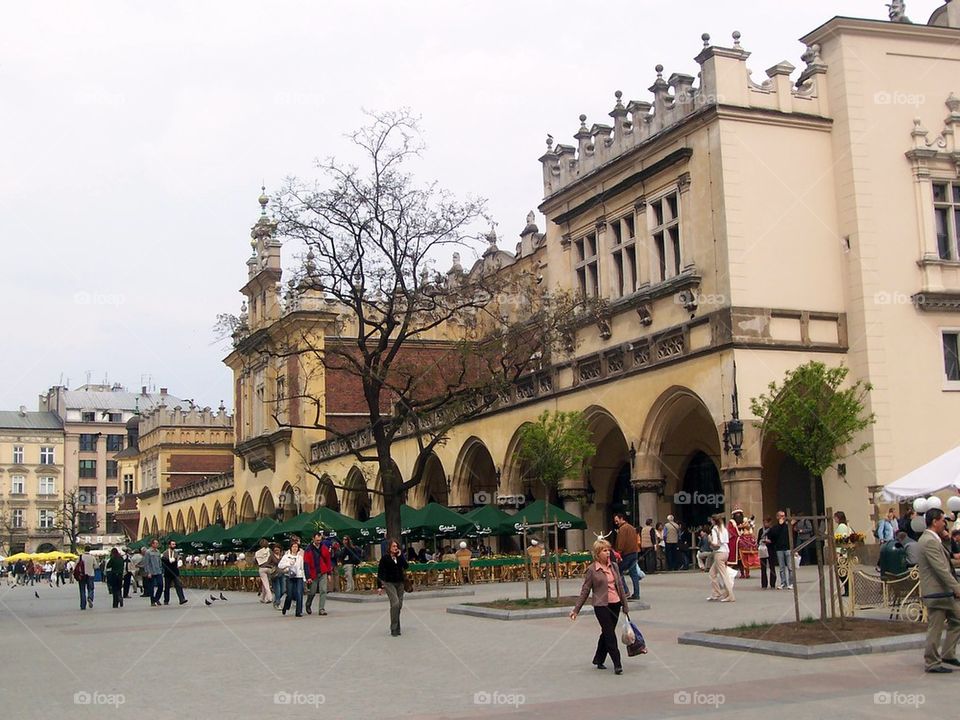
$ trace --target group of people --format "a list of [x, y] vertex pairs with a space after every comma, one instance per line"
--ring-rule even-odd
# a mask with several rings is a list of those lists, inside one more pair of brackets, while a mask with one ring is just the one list
[[45, 582], [51, 585], [67, 584], [72, 561], [60, 559], [54, 562], [40, 562], [29, 559], [27, 560], [17, 560], [10, 569], [11, 581], [16, 584], [23, 585], [32, 585]]

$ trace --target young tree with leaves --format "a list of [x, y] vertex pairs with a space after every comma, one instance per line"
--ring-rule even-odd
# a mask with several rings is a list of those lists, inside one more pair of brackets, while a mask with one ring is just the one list
[[[849, 368], [842, 366], [831, 368], [820, 362], [811, 361], [788, 372], [781, 384], [770, 382], [767, 393], [751, 400], [751, 410], [760, 419], [764, 435], [769, 435], [777, 448], [791, 457], [806, 470], [810, 486], [812, 514], [817, 515], [824, 508], [817, 508], [817, 481], [834, 463], [864, 451], [870, 443], [854, 444], [859, 434], [875, 422], [875, 415], [866, 412], [866, 401], [871, 385], [860, 380], [847, 386]], [[819, 541], [815, 541], [819, 577], [821, 619], [826, 620], [827, 611], [822, 549]], [[815, 533], [819, 537], [818, 523], [814, 523]]]
[[[545, 497], [549, 498], [551, 489], [557, 489], [563, 480], [573, 478], [581, 473], [585, 462], [595, 454], [596, 450], [586, 418], [582, 412], [556, 412], [544, 411], [535, 422], [523, 426], [519, 432], [518, 454], [525, 467], [527, 475], [540, 481], [545, 488]], [[544, 573], [546, 597], [549, 601], [551, 597], [549, 573]], [[549, 529], [545, 534], [548, 558], [550, 553]], [[544, 519], [549, 523], [549, 515]]]

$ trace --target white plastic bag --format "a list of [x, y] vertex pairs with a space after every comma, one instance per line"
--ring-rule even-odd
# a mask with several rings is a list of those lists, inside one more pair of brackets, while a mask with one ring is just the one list
[[725, 570], [726, 570], [728, 581], [728, 586], [731, 591], [735, 584], [736, 579], [738, 574], [738, 570], [734, 567], [726, 566]]
[[631, 627], [628, 617], [624, 614], [622, 617], [622, 627], [621, 640], [624, 645], [629, 646], [633, 644], [636, 640], [636, 636]]

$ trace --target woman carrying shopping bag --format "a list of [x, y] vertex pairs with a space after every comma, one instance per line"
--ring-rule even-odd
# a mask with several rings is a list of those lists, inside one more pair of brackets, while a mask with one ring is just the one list
[[591, 593], [594, 612], [600, 626], [601, 632], [593, 660], [593, 665], [600, 670], [606, 669], [604, 662], [608, 655], [613, 662], [615, 674], [619, 675], [623, 673], [620, 652], [617, 642], [616, 630], [621, 607], [626, 613], [628, 604], [622, 578], [616, 563], [611, 562], [611, 544], [605, 540], [599, 539], [593, 544], [593, 554], [594, 562], [588, 567], [577, 604], [570, 614], [571, 620], [576, 620], [580, 610]]

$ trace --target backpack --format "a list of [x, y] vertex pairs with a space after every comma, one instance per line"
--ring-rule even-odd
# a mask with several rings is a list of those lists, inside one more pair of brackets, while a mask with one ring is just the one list
[[78, 559], [73, 571], [73, 576], [75, 580], [80, 581], [86, 576], [83, 560], [82, 556]]

